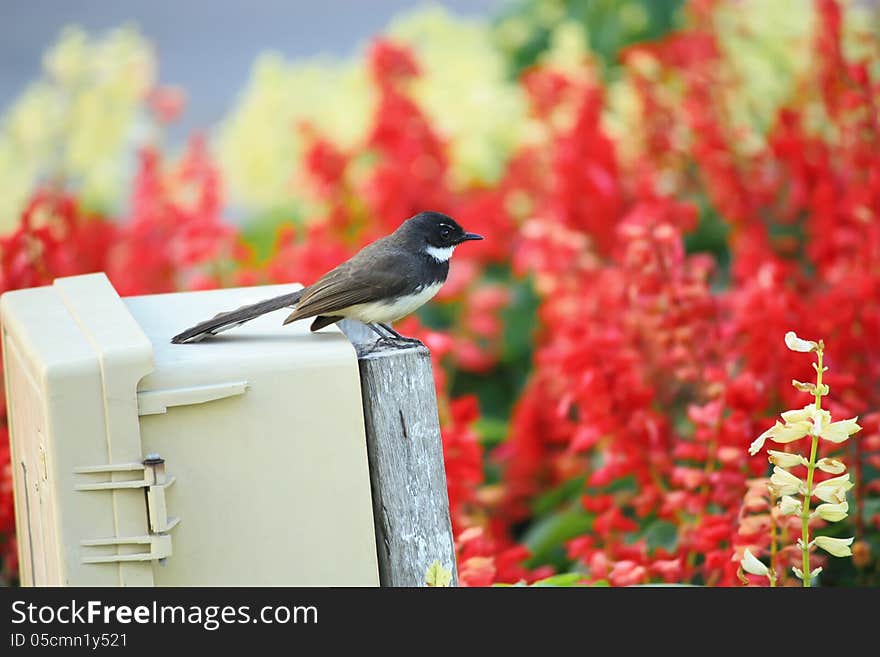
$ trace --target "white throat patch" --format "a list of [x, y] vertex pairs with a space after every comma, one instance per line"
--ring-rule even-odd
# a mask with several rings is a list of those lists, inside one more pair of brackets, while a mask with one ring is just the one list
[[439, 262], [447, 262], [451, 257], [456, 246], [443, 247], [441, 248], [428, 245], [425, 250], [427, 254], [431, 256]]

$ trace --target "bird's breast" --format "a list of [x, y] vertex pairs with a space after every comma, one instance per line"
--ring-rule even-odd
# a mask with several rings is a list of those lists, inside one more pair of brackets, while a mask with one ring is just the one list
[[376, 322], [382, 322], [386, 323], [395, 321], [413, 312], [436, 295], [444, 281], [439, 281], [428, 285], [418, 287], [411, 293], [384, 300], [374, 301], [355, 305], [338, 314], [345, 317], [369, 323]]

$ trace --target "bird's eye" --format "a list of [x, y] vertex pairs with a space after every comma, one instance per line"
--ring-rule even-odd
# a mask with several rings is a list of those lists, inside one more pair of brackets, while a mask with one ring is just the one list
[[449, 238], [451, 234], [451, 229], [445, 226], [440, 228], [440, 237], [445, 240]]

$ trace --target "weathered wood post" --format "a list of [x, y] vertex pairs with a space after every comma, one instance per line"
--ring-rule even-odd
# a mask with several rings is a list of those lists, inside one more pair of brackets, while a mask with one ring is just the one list
[[426, 347], [374, 347], [376, 336], [360, 322], [344, 320], [339, 324], [357, 350], [361, 383], [376, 536], [380, 582], [381, 586], [423, 586], [426, 571], [435, 560], [452, 573], [452, 587], [458, 583], [436, 397], [430, 355]]

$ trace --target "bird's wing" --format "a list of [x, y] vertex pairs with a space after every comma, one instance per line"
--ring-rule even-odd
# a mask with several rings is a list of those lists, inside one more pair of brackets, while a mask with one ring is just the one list
[[320, 315], [330, 315], [351, 306], [400, 295], [414, 287], [414, 269], [405, 265], [410, 258], [404, 250], [395, 248], [373, 248], [374, 243], [329, 272], [308, 288], [292, 314], [286, 319], [285, 323]]

